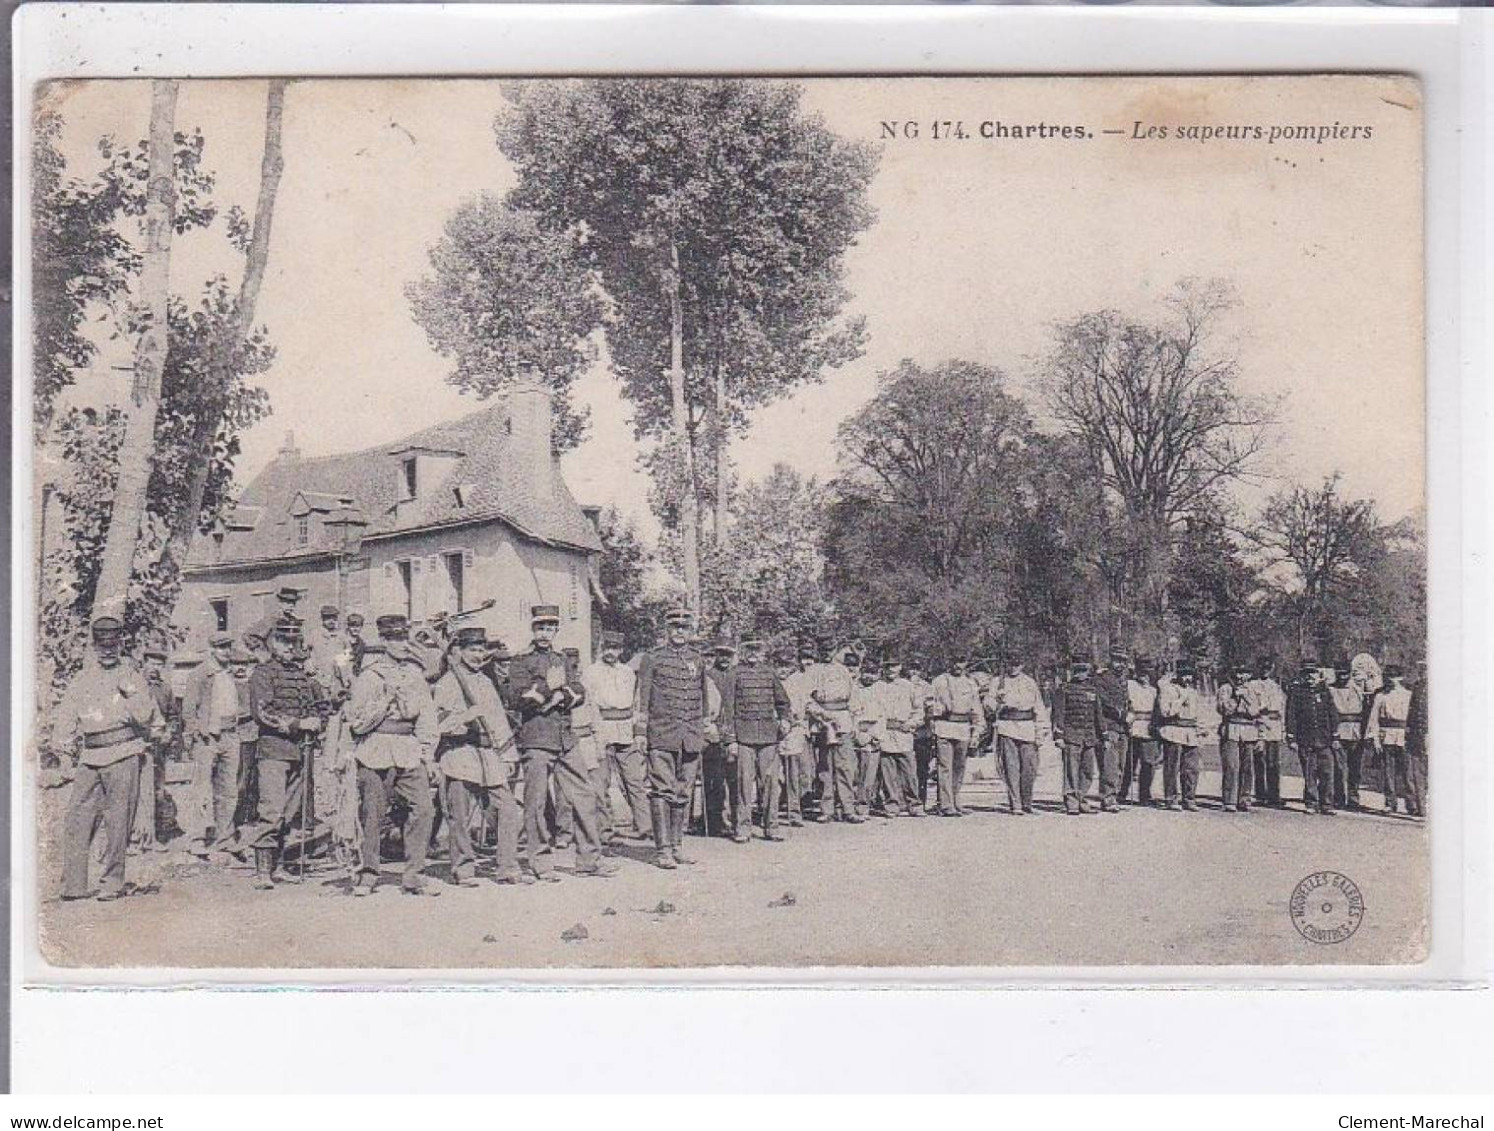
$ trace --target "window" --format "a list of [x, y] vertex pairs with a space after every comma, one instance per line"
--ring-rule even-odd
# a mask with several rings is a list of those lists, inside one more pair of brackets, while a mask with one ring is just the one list
[[405, 499], [410, 500], [416, 498], [418, 481], [417, 476], [417, 457], [412, 456], [403, 459], [403, 468], [405, 492]]
[[414, 592], [413, 585], [412, 564], [411, 560], [402, 560], [395, 563], [398, 575], [403, 588], [404, 611], [407, 618], [413, 619], [413, 598]]
[[448, 610], [456, 614], [465, 608], [464, 593], [464, 556], [462, 551], [443, 554], [448, 584]]
[[304, 546], [308, 544], [309, 540], [309, 515], [303, 515], [296, 518], [296, 537], [297, 545]]
[[568, 618], [574, 620], [578, 618], [580, 607], [580, 579], [578, 565], [574, 559], [570, 562], [569, 577], [570, 584], [568, 598]]
[[215, 632], [227, 632], [229, 628], [229, 598], [223, 597], [211, 599], [209, 603], [213, 616]]

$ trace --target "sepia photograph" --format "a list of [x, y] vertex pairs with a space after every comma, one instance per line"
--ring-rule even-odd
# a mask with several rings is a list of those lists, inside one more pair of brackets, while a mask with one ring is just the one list
[[1393, 968], [1427, 961], [1430, 932], [1422, 87], [1413, 76], [1342, 74], [1175, 77], [95, 79], [43, 83], [30, 126], [31, 318], [29, 412], [31, 545], [15, 548], [38, 599], [14, 615], [29, 644], [22, 776], [31, 935], [46, 965], [73, 973], [272, 971], [925, 971], [1119, 967]]

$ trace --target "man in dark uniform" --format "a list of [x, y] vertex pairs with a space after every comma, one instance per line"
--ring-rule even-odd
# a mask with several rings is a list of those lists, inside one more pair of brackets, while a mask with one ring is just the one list
[[309, 846], [310, 834], [302, 815], [311, 811], [305, 794], [312, 760], [311, 745], [324, 726], [320, 691], [297, 657], [300, 640], [299, 630], [291, 623], [281, 623], [270, 632], [267, 643], [271, 658], [258, 664], [249, 680], [250, 711], [258, 730], [256, 765], [259, 797], [258, 826], [250, 842], [255, 854], [256, 888], [267, 889], [293, 878], [280, 868], [288, 830], [295, 826], [301, 829], [302, 852]]
[[1414, 818], [1425, 819], [1427, 812], [1428, 763], [1428, 693], [1426, 660], [1418, 662], [1418, 678], [1411, 690], [1405, 734], [1405, 748], [1408, 765], [1407, 775], [1408, 794], [1407, 798], [1408, 810]]
[[519, 718], [517, 739], [524, 779], [524, 829], [530, 870], [543, 882], [557, 882], [551, 859], [540, 852], [545, 840], [545, 807], [552, 777], [558, 791], [572, 805], [576, 858], [575, 875], [605, 878], [616, 873], [618, 865], [601, 857], [598, 800], [572, 730], [572, 710], [585, 702], [585, 691], [576, 662], [553, 647], [561, 623], [558, 605], [532, 606], [533, 646], [510, 662], [506, 700], [518, 708]]
[[634, 722], [636, 736], [647, 752], [649, 793], [656, 852], [654, 863], [663, 870], [695, 862], [683, 852], [683, 833], [705, 742], [709, 674], [701, 656], [689, 644], [692, 616], [687, 609], [675, 608], [666, 615], [667, 643], [643, 656], [639, 665], [638, 706]]
[[1300, 678], [1294, 682], [1288, 695], [1286, 715], [1287, 740], [1295, 747], [1303, 775], [1303, 803], [1309, 814], [1315, 809], [1322, 815], [1334, 815], [1335, 758], [1333, 748], [1337, 726], [1337, 717], [1332, 696], [1323, 683], [1317, 660], [1307, 659], [1302, 662]]
[[244, 631], [241, 638], [244, 644], [260, 658], [269, 657], [269, 638], [278, 625], [285, 623], [299, 623], [300, 619], [297, 610], [301, 592], [292, 586], [283, 586], [276, 593], [277, 606]]
[[772, 842], [784, 839], [777, 831], [778, 800], [779, 738], [788, 731], [792, 714], [788, 694], [773, 668], [764, 661], [762, 640], [744, 639], [741, 646], [742, 658], [724, 682], [720, 729], [722, 742], [737, 768], [736, 808], [733, 835], [735, 843], [747, 843], [751, 840], [752, 817], [755, 798], [762, 799], [763, 838]]
[[1091, 678], [1091, 665], [1087, 660], [1075, 659], [1070, 662], [1070, 679], [1055, 690], [1052, 714], [1054, 737], [1061, 743], [1063, 754], [1063, 782], [1065, 809], [1069, 815], [1095, 812], [1086, 796], [1095, 776], [1096, 750], [1103, 738], [1105, 726], [1100, 698]]
[[173, 759], [181, 737], [182, 713], [165, 673], [167, 654], [163, 649], [153, 648], [142, 653], [142, 672], [156, 704], [163, 726], [160, 736], [149, 744], [143, 763], [139, 797], [134, 817], [132, 838], [139, 847], [147, 851], [160, 848], [158, 821], [165, 763]]
[[1119, 797], [1123, 766], [1128, 756], [1129, 737], [1127, 685], [1130, 673], [1130, 657], [1124, 650], [1114, 649], [1110, 652], [1110, 665], [1094, 679], [1093, 686], [1100, 699], [1103, 724], [1103, 732], [1097, 752], [1099, 756], [1101, 811], [1108, 813], [1120, 813]]
[[363, 636], [365, 621], [363, 614], [354, 612], [347, 615], [345, 622], [348, 643], [352, 658], [353, 675], [361, 669], [363, 654], [367, 646]]

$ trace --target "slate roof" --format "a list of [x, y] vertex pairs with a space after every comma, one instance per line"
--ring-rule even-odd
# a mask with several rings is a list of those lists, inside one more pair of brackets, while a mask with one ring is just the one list
[[[361, 451], [311, 458], [282, 453], [245, 487], [223, 537], [221, 553], [216, 553], [211, 538], [195, 538], [188, 569], [209, 569], [322, 555], [333, 549], [330, 535], [313, 536], [310, 545], [298, 545], [290, 507], [299, 493], [318, 506], [324, 499], [350, 499], [366, 521], [365, 539], [455, 524], [499, 520], [533, 542], [593, 552], [602, 550], [594, 527], [568, 490], [555, 457], [539, 475], [521, 467], [509, 435], [507, 404], [500, 401], [482, 410]], [[423, 487], [415, 500], [400, 502], [397, 452], [413, 449], [457, 454], [437, 486]], [[464, 487], [459, 504], [456, 487]], [[324, 517], [336, 519], [336, 509]]]

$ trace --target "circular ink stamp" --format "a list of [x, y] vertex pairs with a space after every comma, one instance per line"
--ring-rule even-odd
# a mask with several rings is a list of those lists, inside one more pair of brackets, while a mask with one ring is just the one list
[[1353, 935], [1362, 923], [1365, 907], [1362, 894], [1352, 880], [1340, 873], [1332, 871], [1320, 871], [1305, 877], [1294, 889], [1289, 905], [1289, 914], [1296, 929], [1308, 941], [1323, 945], [1341, 943]]

